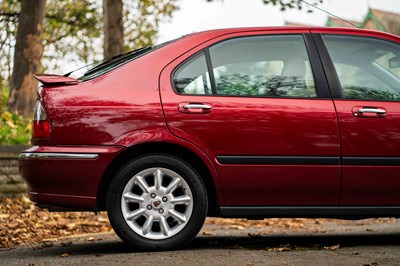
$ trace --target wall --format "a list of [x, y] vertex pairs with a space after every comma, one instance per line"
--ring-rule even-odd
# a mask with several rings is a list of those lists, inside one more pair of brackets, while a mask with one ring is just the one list
[[24, 181], [19, 174], [18, 163], [18, 154], [23, 150], [29, 147], [26, 146], [0, 146], [0, 197], [9, 196], [14, 196], [20, 194], [26, 193], [27, 189], [26, 185]]

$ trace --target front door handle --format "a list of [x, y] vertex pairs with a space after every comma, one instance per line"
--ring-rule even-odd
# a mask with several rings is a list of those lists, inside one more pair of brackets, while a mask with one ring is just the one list
[[185, 102], [179, 104], [178, 107], [179, 112], [184, 113], [207, 113], [211, 112], [213, 108], [212, 107], [210, 104], [202, 103], [189, 103]]
[[387, 111], [383, 108], [379, 107], [362, 107], [358, 106], [354, 107], [353, 106], [352, 112], [355, 117], [362, 117], [377, 118], [381, 118], [386, 116], [387, 115]]

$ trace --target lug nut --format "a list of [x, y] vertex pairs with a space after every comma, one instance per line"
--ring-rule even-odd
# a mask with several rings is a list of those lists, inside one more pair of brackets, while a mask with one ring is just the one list
[[166, 202], [168, 200], [167, 197], [163, 197], [162, 200], [164, 202]]
[[152, 197], [150, 198], [155, 198], [156, 196], [155, 192], [154, 194], [153, 192], [150, 196]]
[[163, 209], [159, 209], [159, 213], [162, 214], [164, 213], [164, 210]]
[[147, 205], [147, 209], [150, 210], [152, 209], [152, 206], [151, 205]]

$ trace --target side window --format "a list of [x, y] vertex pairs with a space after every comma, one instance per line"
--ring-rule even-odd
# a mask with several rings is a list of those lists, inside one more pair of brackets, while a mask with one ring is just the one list
[[173, 81], [175, 89], [178, 93], [183, 94], [187, 94], [202, 95], [211, 94], [211, 87], [209, 73], [208, 75], [206, 60], [203, 52], [193, 57], [186, 62], [176, 70], [173, 76]]
[[[215, 94], [220, 95], [269, 97], [316, 97], [314, 81], [304, 40], [301, 35], [287, 35], [281, 36], [276, 35], [272, 36], [261, 36], [234, 38], [217, 44], [209, 48], [212, 69], [215, 80]], [[180, 94], [203, 95], [213, 94], [205, 54], [201, 52], [187, 61], [174, 72], [173, 82], [176, 92]]]
[[347, 99], [382, 100], [400, 100], [400, 46], [390, 42], [373, 38], [346, 36], [324, 35], [323, 38], [334, 64], [342, 89], [343, 97]]
[[216, 85], [216, 91], [218, 95], [252, 96], [265, 97], [316, 97], [315, 87], [307, 52], [302, 35], [291, 35], [277, 36], [260, 36], [236, 38], [219, 43], [213, 46], [209, 49]]

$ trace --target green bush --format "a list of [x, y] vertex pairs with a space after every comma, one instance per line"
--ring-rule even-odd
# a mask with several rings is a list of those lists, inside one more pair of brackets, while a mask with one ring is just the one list
[[29, 144], [31, 136], [31, 132], [32, 124], [31, 119], [28, 119], [16, 114], [6, 111], [1, 112], [0, 127], [0, 145], [20, 145]]
[[1, 112], [0, 121], [0, 145], [20, 145], [29, 144], [31, 136], [31, 132], [32, 124], [31, 120], [23, 117], [17, 114], [11, 113], [7, 110], [7, 103], [9, 95], [9, 90], [7, 84], [0, 78], [0, 114]]

